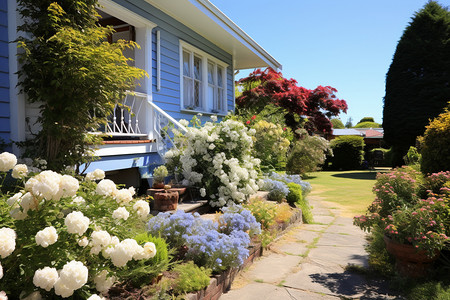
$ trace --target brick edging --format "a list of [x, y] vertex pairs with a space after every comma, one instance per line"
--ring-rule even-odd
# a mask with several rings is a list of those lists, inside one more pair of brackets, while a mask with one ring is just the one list
[[[252, 242], [249, 247], [249, 255], [241, 266], [228, 269], [217, 275], [211, 277], [209, 286], [202, 290], [192, 293], [187, 294], [185, 298], [187, 300], [217, 300], [225, 293], [230, 290], [232, 284], [237, 274], [252, 264], [254, 260], [263, 255], [263, 248], [261, 242]], [[284, 231], [292, 225], [302, 221], [302, 213], [300, 209], [297, 209], [295, 213], [290, 218], [289, 222], [278, 224], [274, 227], [279, 231], [278, 237], [282, 235]]]

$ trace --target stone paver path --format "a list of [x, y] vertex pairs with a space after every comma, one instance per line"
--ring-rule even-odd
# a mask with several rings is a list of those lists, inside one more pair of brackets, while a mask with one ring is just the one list
[[251, 300], [274, 299], [278, 300], [289, 299], [333, 300], [342, 299], [402, 299], [389, 293], [387, 283], [380, 280], [370, 279], [350, 271], [346, 268], [350, 265], [367, 267], [367, 254], [364, 248], [366, 242], [364, 233], [357, 227], [352, 224], [352, 219], [347, 217], [341, 217], [339, 208], [333, 207], [334, 204], [325, 202], [318, 195], [313, 195], [308, 198], [313, 208], [314, 224], [303, 224], [290, 228], [284, 235], [271, 245], [270, 249], [265, 251], [264, 255], [236, 278], [230, 291], [222, 296], [221, 300], [233, 300], [240, 299]]

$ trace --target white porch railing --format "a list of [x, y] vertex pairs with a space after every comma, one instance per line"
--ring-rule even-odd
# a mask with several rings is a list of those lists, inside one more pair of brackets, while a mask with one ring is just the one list
[[127, 92], [127, 93], [124, 99], [115, 105], [112, 115], [108, 118], [108, 122], [103, 133], [113, 136], [146, 136], [148, 133], [141, 129], [142, 126], [139, 122], [142, 117], [147, 99], [147, 95], [142, 93], [134, 92]]
[[148, 100], [148, 103], [152, 109], [153, 129], [153, 135], [156, 140], [158, 154], [162, 157], [164, 157], [164, 154], [172, 147], [176, 147], [173, 140], [174, 134], [173, 129], [176, 128], [183, 133], [187, 132], [187, 129], [172, 117], [169, 115], [154, 103]]
[[173, 138], [175, 133], [171, 130], [176, 129], [184, 134], [187, 129], [153, 102], [147, 94], [136, 92], [127, 92], [126, 96], [121, 102], [117, 103], [112, 114], [108, 119], [107, 125], [102, 128], [99, 132], [115, 137], [146, 137], [152, 140], [156, 140], [156, 147], [157, 151], [162, 157], [174, 144]]

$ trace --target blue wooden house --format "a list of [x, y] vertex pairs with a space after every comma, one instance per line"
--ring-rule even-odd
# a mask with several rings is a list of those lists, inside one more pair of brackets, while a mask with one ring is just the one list
[[[257, 43], [208, 0], [100, 0], [98, 10], [102, 18], [101, 24], [113, 26], [116, 31], [110, 38], [112, 42], [119, 39], [135, 40], [141, 47], [124, 54], [134, 59], [135, 66], [145, 70], [150, 76], [141, 82], [136, 91], [131, 91], [122, 102], [131, 109], [126, 111], [118, 105], [105, 128], [99, 133], [106, 133], [110, 136], [96, 152], [101, 159], [91, 164], [88, 171], [99, 167], [113, 175], [118, 171], [132, 182], [149, 176], [152, 166], [161, 163], [161, 156], [167, 146], [167, 135], [162, 134], [162, 128], [171, 123], [183, 130], [183, 126], [177, 122], [181, 119], [190, 120], [196, 113], [202, 113], [206, 117], [214, 114], [220, 117], [234, 110], [234, 75], [238, 70], [265, 67], [281, 69], [281, 65]], [[27, 103], [24, 96], [18, 93], [16, 73], [19, 67], [16, 57], [16, 44], [7, 42], [15, 40], [17, 36], [16, 29], [21, 20], [16, 11], [17, 5], [16, 0], [0, 0], [0, 137], [6, 141], [22, 141], [39, 129], [35, 122], [39, 112], [38, 106]]]

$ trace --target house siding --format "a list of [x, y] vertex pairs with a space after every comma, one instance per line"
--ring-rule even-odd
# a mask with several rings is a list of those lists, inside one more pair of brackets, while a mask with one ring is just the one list
[[[117, 3], [133, 12], [138, 14], [159, 25], [153, 29], [152, 48], [152, 86], [153, 102], [176, 119], [190, 119], [194, 115], [181, 112], [180, 97], [180, 72], [179, 49], [180, 39], [203, 51], [228, 64], [227, 73], [227, 100], [228, 110], [234, 110], [233, 75], [233, 70], [232, 55], [226, 52], [192, 30], [186, 26], [174, 19], [143, 0], [113, 0]], [[157, 89], [156, 33], [159, 29], [160, 33], [160, 90]]]
[[9, 90], [10, 86], [9, 81], [9, 70], [8, 37], [8, 29], [7, 6], [7, 0], [0, 0], [0, 138], [7, 142], [11, 141], [10, 140], [11, 127], [10, 124], [10, 101]]

